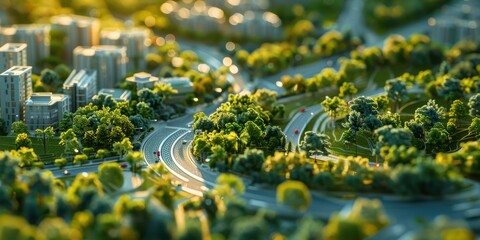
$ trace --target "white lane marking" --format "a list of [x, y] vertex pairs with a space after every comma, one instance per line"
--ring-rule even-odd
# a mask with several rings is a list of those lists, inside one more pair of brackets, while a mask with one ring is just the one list
[[173, 151], [174, 151], [174, 147], [178, 142], [179, 140], [185, 136], [189, 132], [186, 132], [181, 135], [174, 141], [172, 146], [170, 150], [170, 153], [173, 161], [181, 170], [194, 179], [195, 179], [200, 182], [215, 186], [214, 185], [216, 184], [204, 179], [203, 178], [192, 173], [179, 164], [174, 156]]
[[247, 202], [249, 202], [249, 204], [255, 206], [260, 207], [264, 208], [262, 207], [267, 207], [268, 205], [267, 203], [259, 200], [251, 199]]
[[[168, 139], [177, 132], [180, 130], [176, 130], [178, 131], [175, 131], [169, 135], [163, 140], [159, 146], [158, 151], [160, 151], [160, 159], [164, 164], [168, 171], [172, 173], [172, 174], [176, 176], [185, 182], [189, 182], [189, 179], [186, 178], [182, 176], [178, 173], [177, 173], [170, 168], [163, 158], [161, 152], [161, 150], [163, 146], [167, 139]], [[175, 164], [175, 162], [172, 156], [172, 160]]]

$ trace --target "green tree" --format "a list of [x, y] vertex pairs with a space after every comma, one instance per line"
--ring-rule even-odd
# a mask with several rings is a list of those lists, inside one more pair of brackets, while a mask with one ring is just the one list
[[61, 86], [62, 82], [61, 82], [58, 74], [54, 71], [50, 69], [43, 69], [41, 73], [41, 81], [47, 88], [50, 92], [56, 92], [59, 87]]
[[363, 97], [359, 97], [355, 98], [349, 102], [349, 106], [351, 110], [358, 112], [360, 115], [362, 120], [366, 117], [370, 115], [377, 115], [378, 113], [378, 107], [373, 99], [369, 97], [367, 97], [361, 96]]
[[171, 84], [166, 84], [162, 82], [158, 82], [154, 84], [153, 92], [159, 95], [160, 95], [163, 100], [163, 101], [167, 101], [170, 96], [173, 95], [178, 94], [178, 90], [173, 88]]
[[391, 147], [395, 145], [399, 146], [403, 145], [408, 147], [412, 146], [412, 133], [404, 128], [395, 128], [390, 125], [386, 125], [375, 130], [376, 150], [376, 154], [379, 154], [382, 147], [387, 146]]
[[218, 185], [214, 188], [219, 194], [221, 196], [231, 196], [240, 195], [244, 193], [245, 188], [242, 180], [238, 177], [236, 175], [223, 173], [218, 176], [216, 181]]
[[77, 134], [79, 136], [83, 136], [85, 133], [86, 132], [94, 129], [91, 127], [91, 123], [89, 119], [88, 119], [86, 115], [75, 115], [73, 118], [73, 124], [72, 128], [76, 135]]
[[0, 118], [0, 136], [4, 136], [8, 135], [7, 126], [6, 121], [2, 118]]
[[286, 138], [284, 133], [283, 132], [280, 127], [276, 126], [270, 126], [270, 125], [265, 129], [264, 136], [264, 143], [265, 141], [267, 147], [270, 152], [273, 152], [277, 150], [284, 150]]
[[259, 172], [265, 160], [265, 157], [263, 151], [256, 149], [247, 149], [244, 153], [238, 156], [237, 157], [234, 162], [233, 166], [233, 170], [237, 172], [245, 174], [246, 173]]
[[335, 129], [335, 121], [338, 111], [342, 109], [342, 107], [346, 106], [346, 102], [342, 99], [336, 96], [335, 96], [332, 98], [331, 98], [327, 96], [324, 101], [321, 102], [321, 104], [327, 113], [330, 117], [332, 121], [332, 123]]
[[17, 135], [23, 133], [28, 135], [29, 134], [27, 125], [24, 122], [20, 121], [15, 121], [17, 122], [13, 122], [11, 126], [11, 133], [15, 135]]
[[73, 162], [74, 165], [77, 164], [83, 165], [84, 164], [88, 161], [88, 156], [84, 154], [77, 154], [79, 155], [75, 155]]
[[124, 159], [126, 161], [130, 164], [131, 170], [135, 173], [142, 168], [143, 164], [143, 160], [144, 160], [142, 152], [135, 151], [133, 152], [129, 152]]
[[65, 148], [64, 152], [67, 153], [72, 153], [79, 152], [80, 150], [80, 145], [76, 136], [73, 130], [74, 129], [69, 129], [66, 131], [61, 133], [60, 136], [60, 140], [59, 144], [65, 146]]
[[36, 154], [32, 148], [24, 147], [22, 147], [17, 150], [16, 155], [19, 157], [20, 161], [18, 165], [18, 166], [22, 168], [25, 167], [29, 167], [33, 165], [35, 161], [38, 161], [38, 158]]
[[113, 151], [114, 151], [119, 155], [123, 155], [129, 151], [133, 149], [133, 145], [131, 143], [129, 138], [125, 138], [120, 142], [115, 142], [113, 145]]
[[346, 97], [350, 98], [358, 92], [358, 90], [354, 85], [353, 83], [349, 82], [345, 82], [340, 86], [338, 95], [340, 98], [344, 98]]
[[463, 102], [460, 100], [454, 100], [450, 107], [448, 114], [448, 115], [450, 118], [459, 119], [464, 119], [468, 116], [469, 110], [468, 105]]
[[408, 100], [407, 87], [407, 83], [397, 78], [396, 78], [394, 79], [387, 80], [385, 87], [385, 91], [387, 92], [388, 99], [392, 100], [394, 104], [392, 108], [396, 113], [401, 105], [399, 104], [407, 100]]
[[52, 139], [55, 133], [53, 128], [54, 127], [50, 126], [46, 128], [42, 130], [43, 129], [36, 129], [36, 137], [40, 139], [41, 140], [43, 144], [44, 154], [46, 154], [47, 140]]
[[17, 150], [23, 147], [31, 148], [32, 146], [32, 142], [31, 140], [26, 133], [21, 133], [19, 134], [18, 134], [15, 140], [15, 145]]
[[377, 104], [379, 112], [385, 112], [389, 111], [390, 107], [389, 105], [390, 103], [388, 96], [384, 95], [380, 95], [373, 98], [374, 102]]
[[449, 102], [453, 102], [453, 101], [464, 97], [464, 93], [459, 80], [454, 78], [446, 77], [448, 78], [445, 78], [439, 89], [438, 94], [442, 97]]
[[0, 218], [0, 233], [1, 233], [0, 237], [3, 239], [30, 239], [34, 240], [41, 239], [44, 236], [39, 234], [34, 226], [30, 225], [23, 217], [6, 214], [3, 214]]
[[258, 105], [260, 105], [263, 109], [268, 110], [272, 110], [273, 108], [273, 106], [277, 99], [277, 92], [265, 89], [257, 89], [259, 90], [255, 91], [254, 95], [257, 100]]
[[427, 103], [427, 104], [415, 110], [414, 118], [416, 122], [417, 122], [423, 125], [425, 129], [429, 129], [442, 119], [444, 118], [445, 114], [445, 110], [443, 107], [439, 107], [433, 99], [430, 99]]
[[472, 135], [476, 136], [480, 135], [480, 119], [479, 117], [475, 117], [472, 121], [469, 127], [468, 126], [468, 131], [470, 135]]
[[292, 209], [297, 210], [305, 211], [309, 206], [311, 201], [311, 197], [307, 186], [303, 183], [299, 181], [288, 180], [278, 185], [277, 190], [277, 202], [284, 204], [291, 207]]
[[123, 170], [122, 169], [118, 163], [113, 162], [110, 162], [106, 163], [102, 163], [98, 168], [98, 177], [100, 181], [101, 181], [104, 189], [110, 189], [114, 191], [115, 191], [122, 187], [124, 182]]
[[311, 131], [307, 131], [305, 134], [304, 138], [301, 142], [300, 144], [300, 148], [305, 151], [306, 151], [308, 158], [312, 152], [316, 155], [318, 151], [322, 152], [323, 155], [327, 155], [329, 154], [327, 148], [329, 148], [331, 145], [330, 141], [329, 136], [324, 134], [318, 133]]
[[223, 147], [219, 145], [216, 145], [211, 148], [212, 154], [209, 156], [210, 160], [209, 165], [211, 168], [215, 168], [217, 167], [217, 163], [226, 163], [228, 159], [228, 156], [226, 151]]
[[67, 159], [65, 158], [58, 158], [54, 160], [54, 164], [60, 169], [64, 169], [62, 168], [65, 167], [67, 164]]
[[[480, 117], [480, 93], [478, 93], [469, 98], [468, 105], [470, 109], [469, 113], [472, 118], [476, 117]], [[12, 127], [13, 129], [13, 126]]]

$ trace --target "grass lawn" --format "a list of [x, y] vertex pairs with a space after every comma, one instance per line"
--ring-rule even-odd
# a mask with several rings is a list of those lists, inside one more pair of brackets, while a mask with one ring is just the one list
[[312, 118], [310, 122], [306, 125], [304, 132], [301, 133], [301, 135], [300, 139], [304, 140], [303, 139], [304, 137], [306, 132], [308, 131], [312, 131], [317, 132], [317, 130], [312, 128], [314, 127], [316, 120], [322, 115], [322, 112], [319, 113]]
[[[46, 145], [47, 149], [47, 153], [52, 153], [56, 156], [60, 156], [63, 152], [64, 151], [64, 147], [60, 145], [59, 144], [60, 139], [48, 139]], [[15, 150], [15, 137], [9, 136], [0, 136], [0, 150]], [[36, 154], [43, 154], [44, 150], [43, 147], [43, 143], [39, 140], [35, 138], [31, 138], [32, 142], [32, 146], [35, 151]]]
[[366, 138], [363, 134], [357, 134], [357, 144], [362, 147], [357, 147], [352, 144], [348, 147], [344, 144], [338, 141], [340, 139], [341, 135], [345, 129], [340, 126], [341, 121], [337, 121], [337, 126], [334, 130], [330, 128], [327, 128], [325, 133], [329, 136], [332, 144], [329, 150], [331, 154], [345, 156], [354, 156], [356, 155], [370, 159], [370, 161], [374, 161], [374, 157], [372, 157], [372, 152], [368, 149], [363, 148], [369, 148], [368, 142]]
[[391, 71], [389, 67], [382, 67], [377, 70], [375, 75], [374, 78], [374, 83], [375, 83], [379, 86], [385, 86], [385, 82], [390, 79], [394, 77], [394, 75], [392, 71]]

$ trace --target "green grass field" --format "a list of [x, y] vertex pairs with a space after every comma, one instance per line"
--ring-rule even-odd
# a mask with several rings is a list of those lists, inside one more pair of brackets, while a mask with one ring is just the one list
[[[55, 156], [59, 156], [63, 153], [64, 149], [64, 147], [60, 145], [59, 144], [59, 139], [48, 139], [47, 142], [46, 147], [47, 153], [51, 153], [55, 155]], [[0, 136], [0, 150], [4, 151], [5, 150], [15, 150], [15, 137], [11, 136]], [[43, 145], [41, 141], [33, 137], [32, 139], [31, 137], [32, 142], [32, 146], [35, 151], [36, 154], [43, 154], [44, 152]]]

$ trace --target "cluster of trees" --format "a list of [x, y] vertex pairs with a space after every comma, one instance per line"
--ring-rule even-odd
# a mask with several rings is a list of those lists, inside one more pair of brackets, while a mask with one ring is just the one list
[[84, 107], [79, 108], [75, 113], [66, 113], [60, 124], [60, 144], [65, 146], [65, 153], [75, 154], [83, 151], [88, 153], [92, 153], [98, 150], [102, 149], [109, 151], [113, 149], [116, 143], [120, 143], [126, 138], [128, 139], [133, 136], [135, 128], [127, 115], [122, 113], [127, 110], [122, 108], [128, 106], [128, 102], [125, 104], [117, 104], [113, 99], [105, 100], [111, 97], [106, 97], [103, 102], [111, 102], [111, 105], [100, 105], [100, 107], [91, 103]]
[[[235, 175], [225, 174], [218, 176], [216, 187], [201, 197], [191, 198], [179, 204], [174, 204], [178, 195], [170, 175], [161, 163], [146, 171], [144, 180], [153, 186], [146, 197], [133, 199], [119, 191], [124, 181], [121, 168], [117, 163], [105, 163], [99, 166], [99, 173], [80, 174], [68, 185], [59, 179], [54, 179], [51, 172], [34, 170], [27, 171], [18, 167], [20, 159], [10, 152], [0, 152], [0, 199], [2, 199], [0, 219], [0, 231], [4, 239], [193, 239], [202, 239], [216, 236], [225, 239], [266, 238], [273, 235], [290, 238], [303, 239], [321, 236], [336, 236], [336, 239], [349, 239], [353, 236], [357, 239], [363, 239], [372, 235], [389, 223], [379, 201], [358, 200], [350, 214], [344, 217], [335, 214], [324, 227], [319, 221], [308, 218], [300, 219], [298, 223], [287, 224], [274, 213], [266, 210], [253, 211], [238, 196], [244, 192], [243, 182]], [[278, 194], [285, 196], [294, 189], [287, 187]]]
[[394, 147], [396, 151], [383, 151], [382, 155], [388, 164], [383, 168], [373, 168], [369, 166], [369, 159], [360, 157], [340, 157], [337, 162], [313, 162], [302, 153], [293, 152], [286, 154], [278, 152], [274, 155], [267, 157], [262, 167], [262, 174], [263, 180], [269, 183], [278, 184], [287, 180], [294, 180], [299, 181], [314, 189], [329, 191], [344, 191], [390, 193], [414, 197], [423, 195], [440, 196], [458, 191], [462, 178], [458, 171], [451, 166], [447, 166], [438, 160], [423, 156], [420, 152], [415, 149], [409, 151], [409, 155], [404, 154], [405, 149]]
[[296, 65], [305, 60], [331, 56], [357, 47], [360, 43], [358, 39], [352, 37], [350, 32], [343, 33], [333, 30], [325, 33], [317, 39], [311, 37], [301, 40], [307, 36], [303, 36], [297, 41], [293, 42], [265, 43], [250, 53], [245, 50], [240, 50], [236, 51], [235, 56], [236, 61], [242, 66], [247, 68], [251, 74], [262, 76], [272, 75], [292, 65]]
[[366, 22], [371, 26], [378, 30], [383, 30], [406, 23], [437, 9], [449, 1], [450, 0], [423, 0], [419, 1], [413, 0], [396, 1], [382, 0], [367, 0], [365, 2], [363, 10]]
[[269, 153], [279, 150], [285, 150], [285, 137], [281, 129], [277, 126], [271, 126], [272, 121], [275, 116], [283, 117], [283, 105], [275, 105], [276, 97], [276, 93], [272, 91], [260, 89], [251, 95], [236, 95], [230, 94], [227, 102], [223, 103], [214, 113], [207, 117], [202, 111], [194, 115], [193, 128], [196, 134], [192, 144], [192, 154], [203, 161], [209, 158], [210, 162], [210, 166], [224, 170], [229, 169], [238, 164], [233, 161], [237, 155], [242, 154], [248, 148], [262, 149]]
[[321, 89], [331, 87], [335, 87], [339, 89], [339, 95], [342, 97], [346, 97], [351, 98], [358, 90], [353, 83], [355, 79], [366, 76], [367, 72], [366, 65], [359, 60], [342, 58], [341, 62], [341, 66], [338, 72], [333, 68], [324, 68], [321, 72], [310, 78], [306, 79], [301, 75], [298, 74], [294, 76], [285, 75], [281, 77], [282, 86], [288, 94], [292, 94], [309, 93], [314, 94]]

